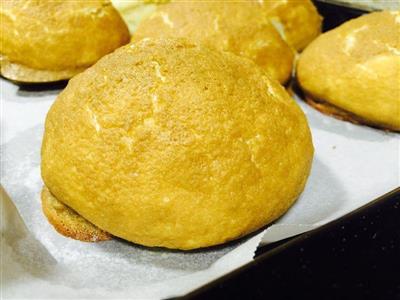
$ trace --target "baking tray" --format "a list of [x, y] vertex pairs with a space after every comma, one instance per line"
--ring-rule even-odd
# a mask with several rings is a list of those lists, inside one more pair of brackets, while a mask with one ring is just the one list
[[353, 18], [359, 17], [359, 16], [368, 12], [367, 10], [361, 8], [351, 7], [347, 5], [343, 5], [343, 4], [337, 1], [330, 1], [321, 0], [317, 1], [314, 1], [314, 3], [317, 8], [319, 12], [324, 18], [323, 25], [323, 31], [327, 31], [334, 28], [338, 26], [344, 22]]
[[[255, 259], [246, 265], [178, 299], [265, 299], [269, 297], [277, 299], [400, 299], [400, 187], [356, 210], [319, 228], [292, 238], [258, 248]], [[321, 0], [314, 2], [324, 19], [323, 31], [329, 30], [348, 20], [377, 9], [359, 2], [348, 3], [332, 0]]]
[[343, 217], [314, 230], [260, 251], [254, 261], [207, 285], [179, 299], [266, 299], [270, 297], [276, 299], [400, 299], [400, 187]]
[[381, 10], [398, 10], [400, 7], [400, 2], [397, 0], [317, 0], [318, 2], [325, 3], [341, 7], [345, 7], [350, 9], [354, 9], [371, 12]]

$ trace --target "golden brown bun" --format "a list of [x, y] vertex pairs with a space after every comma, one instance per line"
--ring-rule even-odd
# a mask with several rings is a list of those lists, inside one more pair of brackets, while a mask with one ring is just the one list
[[321, 106], [324, 102], [331, 106], [343, 110], [347, 117], [358, 116], [354, 121], [396, 131], [400, 131], [400, 12], [378, 12], [369, 14], [347, 22], [339, 27], [320, 36], [306, 49], [300, 57], [297, 69], [297, 79], [303, 90]]
[[270, 18], [277, 20], [282, 23], [287, 42], [299, 51], [303, 49], [321, 33], [322, 19], [311, 0], [283, 0], [279, 1], [269, 0], [260, 0], [259, 2]]
[[283, 84], [291, 77], [294, 55], [292, 50], [269, 21], [265, 13], [260, 6], [250, 2], [229, 2], [197, 1], [195, 2], [175, 2], [159, 6], [155, 13], [140, 23], [133, 36], [133, 42], [149, 37], [155, 38], [160, 37], [178, 37], [187, 38], [218, 50], [227, 51], [251, 59]]
[[42, 150], [42, 176], [47, 187], [58, 200], [72, 208], [92, 223], [115, 236], [143, 245], [183, 249], [191, 249], [219, 244], [239, 237], [254, 231], [278, 218], [291, 206], [303, 189], [310, 170], [313, 149], [309, 127], [302, 111], [279, 83], [273, 80], [251, 61], [226, 52], [219, 52], [187, 41], [163, 39], [148, 39], [120, 48], [71, 80], [65, 90], [60, 94], [47, 115]]
[[101, 57], [128, 42], [130, 37], [128, 29], [118, 13], [112, 6], [109, 1], [52, 1], [38, 0], [34, 1], [22, 0], [15, 0], [11, 1], [2, 1], [0, 8], [0, 63], [2, 75], [12, 80], [23, 82], [46, 82], [67, 79], [80, 72], [94, 63]]
[[124, 20], [128, 26], [131, 33], [135, 31], [139, 23], [144, 19], [151, 15], [157, 8], [157, 6], [169, 2], [169, 0], [149, 0], [137, 1], [115, 0], [111, 0], [113, 5], [121, 15]]
[[108, 240], [112, 239], [111, 235], [95, 226], [83, 218], [74, 211], [55, 198], [46, 187], [43, 187], [41, 195], [43, 211], [48, 220], [58, 232], [65, 236], [79, 240], [89, 242], [95, 242]]

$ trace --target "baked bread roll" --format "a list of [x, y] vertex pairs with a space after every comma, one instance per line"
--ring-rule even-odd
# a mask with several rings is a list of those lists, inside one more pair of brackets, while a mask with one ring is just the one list
[[309, 103], [323, 112], [352, 122], [366, 124], [376, 127], [398, 131], [400, 131], [400, 13], [393, 11], [371, 13], [349, 21], [335, 29], [321, 35], [301, 54], [297, 69], [297, 78], [301, 87], [305, 92]]
[[130, 37], [128, 29], [118, 13], [112, 6], [110, 2], [98, 0], [92, 1], [53, 1], [39, 0], [35, 1], [21, 0], [13, 0], [11, 1], [2, 1], [0, 8], [0, 60], [1, 74], [5, 77], [12, 80], [31, 83], [38, 82], [47, 82], [68, 79], [87, 68], [104, 55], [129, 42]]
[[[166, 247], [176, 249], [191, 249], [216, 245], [242, 236], [254, 231], [278, 218], [292, 205], [304, 188], [309, 173], [313, 155], [313, 147], [309, 128], [304, 114], [282, 86], [268, 76], [251, 61], [226, 52], [220, 52], [183, 40], [147, 39], [120, 48], [71, 80], [52, 106], [47, 116], [42, 151], [42, 179], [54, 198], [70, 208], [87, 220], [110, 234], [141, 245]], [[60, 224], [60, 220], [48, 219], [52, 223]]]
[[[277, 26], [281, 29], [285, 36], [285, 40], [299, 52], [321, 33], [322, 18], [313, 4], [311, 0], [248, 0], [259, 6]], [[128, 25], [132, 34], [135, 31], [139, 23], [154, 12], [159, 4], [167, 4], [170, 0], [148, 0], [140, 1], [112, 0], [113, 4], [120, 13]], [[184, 0], [180, 1], [175, 0], [175, 2], [189, 2]]]
[[279, 33], [269, 21], [265, 11], [259, 7], [261, 6], [249, 1], [241, 2], [198, 1], [194, 2], [174, 2], [159, 6], [156, 12], [141, 22], [133, 35], [133, 42], [139, 41], [144, 38], [173, 37], [187, 38], [218, 50], [227, 51], [251, 59], [273, 77], [282, 83], [286, 82], [290, 77], [292, 72], [294, 53], [290, 47], [282, 38]]
[[322, 18], [313, 4], [311, 0], [259, 0], [258, 3], [267, 14], [270, 19], [276, 23], [281, 24], [287, 42], [298, 51], [300, 51], [304, 48], [321, 33], [322, 22]]
[[137, 1], [115, 0], [111, 0], [113, 5], [121, 15], [128, 27], [131, 33], [135, 31], [139, 23], [144, 19], [152, 14], [156, 10], [158, 5], [170, 2], [167, 0], [149, 0]]

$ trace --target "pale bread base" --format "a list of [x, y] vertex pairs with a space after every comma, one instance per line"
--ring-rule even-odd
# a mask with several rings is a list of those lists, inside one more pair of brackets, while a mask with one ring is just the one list
[[70, 79], [70, 78], [86, 69], [85, 67], [61, 70], [43, 70], [35, 69], [16, 63], [10, 62], [6, 57], [2, 56], [0, 59], [0, 71], [2, 76], [10, 80], [20, 83], [44, 83], [53, 82]]
[[60, 234], [78, 240], [88, 242], [95, 242], [104, 241], [112, 239], [112, 236], [108, 233], [100, 229], [82, 217], [73, 210], [62, 203], [53, 196], [46, 186], [44, 186], [41, 193], [42, 207], [44, 213], [48, 220]]

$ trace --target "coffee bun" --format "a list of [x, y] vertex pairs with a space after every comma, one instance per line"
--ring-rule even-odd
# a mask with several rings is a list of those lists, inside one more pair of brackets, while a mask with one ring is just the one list
[[356, 123], [361, 123], [381, 128], [400, 131], [400, 12], [374, 12], [349, 21], [335, 29], [321, 35], [301, 54], [297, 69], [297, 78], [300, 85], [313, 105], [322, 111]]
[[92, 1], [40, 1], [15, 0], [11, 1], [3, 1], [0, 10], [1, 21], [0, 26], [0, 59], [1, 74], [5, 77], [14, 81], [31, 83], [40, 82], [51, 82], [70, 78], [93, 64], [104, 55], [129, 42], [130, 37], [127, 27], [116, 10], [112, 6], [110, 2], [98, 0]]
[[250, 59], [265, 70], [274, 78], [283, 83], [291, 77], [294, 57], [294, 52], [271, 23], [263, 10], [257, 5], [251, 2], [239, 2], [197, 1], [195, 2], [174, 2], [161, 5], [154, 14], [142, 21], [133, 35], [133, 42], [139, 41], [144, 38], [161, 38], [165, 37], [178, 38], [185, 38], [212, 48], [223, 51], [227, 51]]
[[287, 211], [302, 191], [308, 177], [313, 155], [313, 149], [309, 127], [302, 111], [281, 85], [267, 75], [251, 61], [226, 52], [220, 52], [185, 40], [149, 39], [122, 47], [72, 79], [64, 91], [60, 94], [47, 115], [42, 151], [42, 176], [46, 186], [55, 198], [101, 229], [113, 235], [141, 245], [166, 247], [176, 249], [192, 249], [220, 244], [252, 232], [273, 221]]

